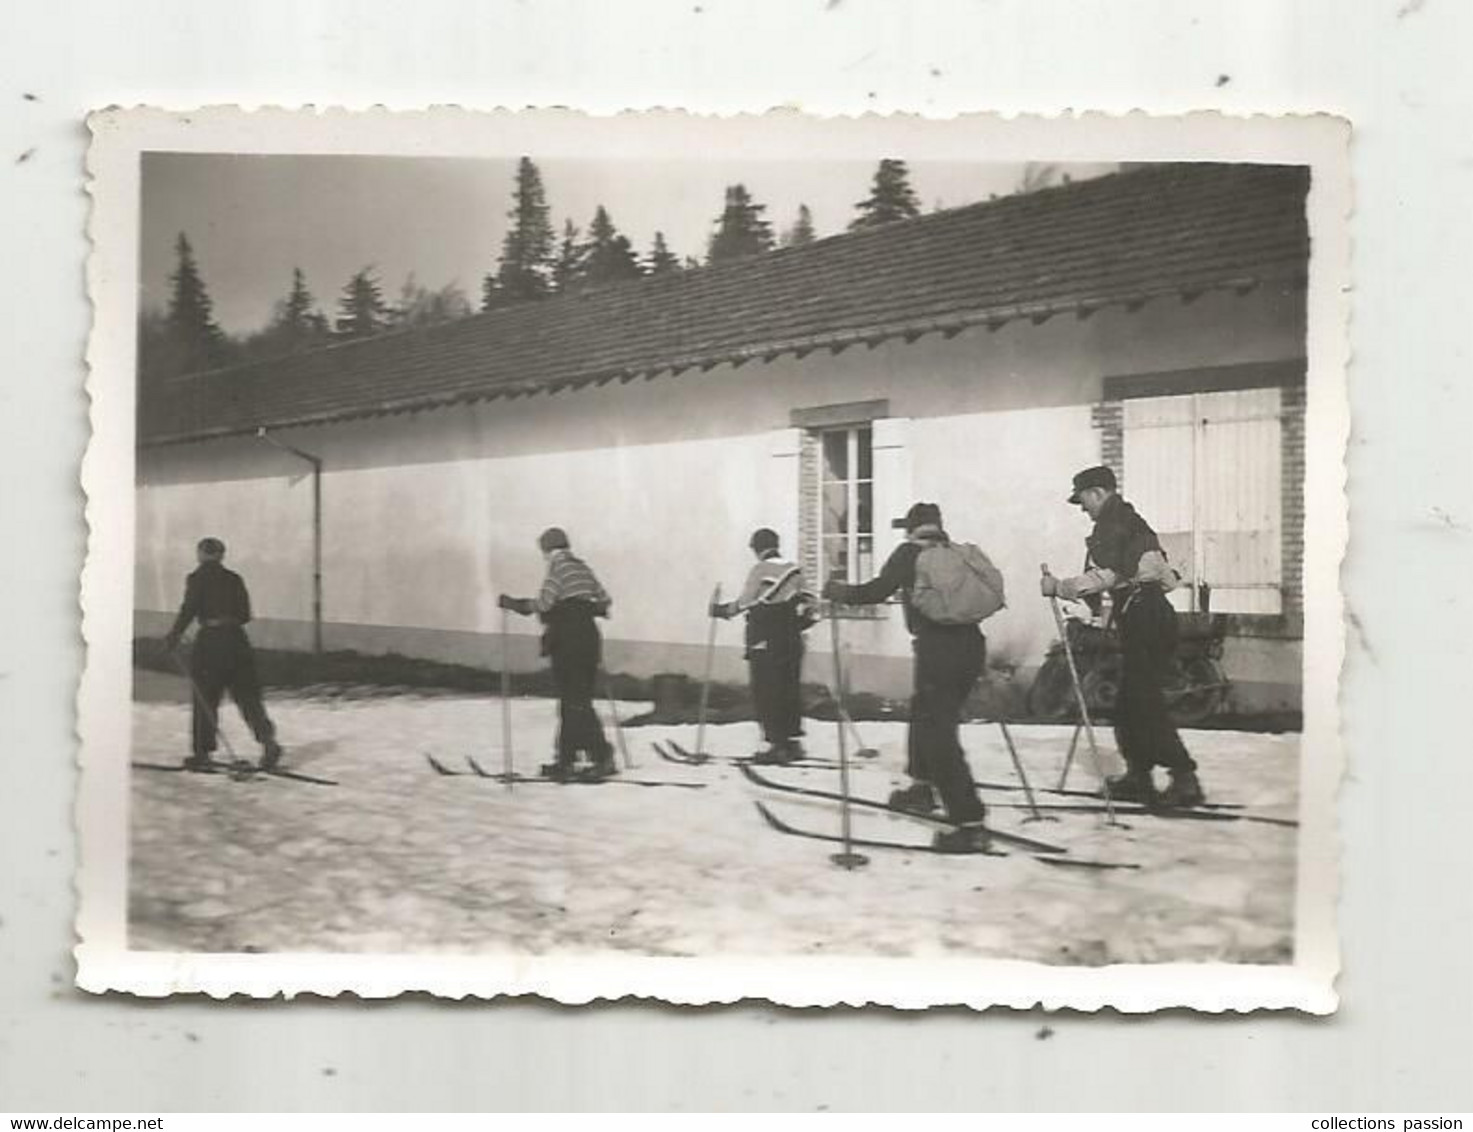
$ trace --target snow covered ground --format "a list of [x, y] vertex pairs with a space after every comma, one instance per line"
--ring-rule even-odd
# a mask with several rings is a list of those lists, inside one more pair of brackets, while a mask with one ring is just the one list
[[[1024, 824], [1021, 792], [988, 792], [994, 825], [1069, 847], [1071, 857], [1140, 864], [1131, 872], [1049, 868], [1014, 850], [1006, 858], [871, 852], [869, 867], [849, 873], [830, 864], [831, 845], [779, 835], [765, 826], [752, 803], [759, 796], [793, 823], [838, 832], [837, 805], [759, 791], [731, 765], [676, 766], [657, 757], [650, 742], [671, 738], [694, 747], [693, 728], [637, 728], [626, 732], [635, 768], [624, 777], [701, 785], [701, 789], [526, 785], [436, 775], [424, 755], [461, 767], [468, 753], [495, 771], [501, 765], [499, 700], [444, 695], [338, 697], [275, 694], [268, 701], [294, 768], [341, 782], [331, 789], [287, 780], [134, 772], [131, 796], [130, 920], [134, 948], [213, 951], [349, 951], [576, 954], [616, 949], [639, 954], [981, 956], [1076, 964], [1186, 960], [1282, 963], [1290, 958], [1297, 830], [1286, 825], [1127, 818], [1128, 829], [1111, 829], [1099, 815], [1059, 813], [1055, 822]], [[1294, 818], [1299, 737], [1204, 731], [1185, 734], [1213, 801], [1243, 803], [1248, 814]], [[181, 682], [149, 677], [147, 701], [135, 704], [133, 760], [176, 763], [187, 751], [188, 711]], [[860, 729], [880, 757], [854, 765], [854, 791], [880, 799], [902, 779], [904, 724], [871, 722]], [[517, 770], [531, 774], [550, 756], [555, 704], [521, 698], [512, 702]], [[1034, 785], [1055, 784], [1070, 737], [1068, 727], [1017, 726], [1013, 731]], [[979, 780], [1016, 782], [997, 726], [971, 723], [962, 735]], [[926, 841], [928, 832], [905, 818], [855, 811], [856, 835]], [[716, 754], [747, 755], [758, 745], [753, 723], [708, 728], [706, 747]], [[837, 790], [837, 770], [776, 768], [770, 777]], [[807, 745], [813, 755], [837, 754], [834, 725], [809, 721]], [[226, 707], [224, 727], [242, 753], [258, 754], [233, 708]], [[1095, 781], [1082, 751], [1070, 785], [1084, 788]], [[636, 715], [645, 705], [623, 703], [619, 714]]]

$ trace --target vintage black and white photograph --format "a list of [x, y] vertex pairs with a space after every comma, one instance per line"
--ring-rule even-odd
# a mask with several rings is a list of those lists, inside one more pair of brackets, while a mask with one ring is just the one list
[[780, 1002], [1332, 1009], [1343, 527], [1345, 136], [1332, 122], [1288, 119], [826, 120], [791, 113], [731, 120], [662, 115], [130, 112], [94, 116], [91, 398], [82, 779], [81, 981], [135, 991], [541, 992], [568, 1002], [638, 993], [687, 1003], [763, 996]]

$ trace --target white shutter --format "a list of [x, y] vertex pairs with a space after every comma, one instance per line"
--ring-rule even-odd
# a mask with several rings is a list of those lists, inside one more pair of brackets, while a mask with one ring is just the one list
[[1185, 583], [1169, 596], [1173, 605], [1184, 612], [1193, 609], [1195, 575], [1194, 508], [1194, 432], [1191, 397], [1169, 397], [1126, 401], [1124, 417], [1124, 480], [1122, 492], [1155, 529], [1170, 563], [1181, 573]]
[[891, 521], [904, 515], [912, 500], [912, 451], [910, 444], [911, 418], [879, 418], [872, 422], [875, 562], [877, 566], [885, 561], [891, 552], [904, 538], [903, 532], [891, 529]]
[[1211, 609], [1224, 612], [1276, 614], [1282, 612], [1281, 563], [1281, 434], [1279, 389], [1274, 388], [1203, 394], [1197, 396], [1199, 497], [1198, 502], [1199, 555], [1203, 579], [1211, 588]]
[[795, 561], [803, 561], [799, 544], [801, 471], [800, 466], [803, 438], [802, 429], [789, 428], [775, 431], [771, 436], [770, 458], [762, 496], [762, 525], [770, 526], [778, 532], [784, 552], [795, 555]]
[[1210, 588], [1210, 609], [1215, 612], [1274, 614], [1282, 612], [1281, 397], [1277, 387], [1128, 400], [1124, 407], [1124, 493], [1157, 532], [1169, 558], [1187, 583], [1172, 595], [1173, 604], [1182, 611], [1194, 608], [1200, 583]]

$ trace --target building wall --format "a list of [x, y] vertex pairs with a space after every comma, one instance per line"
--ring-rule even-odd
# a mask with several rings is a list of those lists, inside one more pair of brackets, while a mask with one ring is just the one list
[[[564, 525], [616, 599], [609, 635], [609, 668], [640, 672], [699, 668], [707, 626], [703, 610], [716, 581], [733, 593], [751, 562], [745, 538], [755, 526], [774, 526], [791, 550], [798, 535], [801, 433], [789, 420], [792, 410], [872, 399], [888, 400], [890, 456], [877, 491], [877, 535], [894, 542], [884, 520], [918, 497], [940, 502], [955, 535], [982, 544], [1009, 577], [1010, 607], [987, 624], [995, 655], [1031, 667], [1053, 635], [1051, 614], [1035, 592], [1040, 561], [1071, 570], [1080, 559], [1087, 521], [1063, 502], [1072, 471], [1101, 457], [1093, 414], [1105, 376], [1301, 356], [1305, 346], [1300, 298], [1260, 292], [1152, 302], [1136, 312], [1113, 310], [922, 338], [656, 377], [574, 391], [283, 432], [279, 439], [322, 456], [326, 644], [495, 664], [498, 592], [532, 593], [542, 572], [533, 539], [548, 524]], [[139, 460], [137, 594], [141, 631], [174, 605], [197, 537], [215, 533], [231, 546], [229, 561], [247, 576], [258, 613], [257, 640], [301, 645], [310, 639], [311, 485], [301, 462], [253, 437], [143, 450]], [[909, 644], [896, 609], [842, 626], [857, 686], [898, 693], [906, 682]], [[737, 625], [721, 626], [718, 676], [742, 675]], [[535, 623], [513, 617], [513, 663], [536, 664]], [[829, 665], [820, 658], [809, 664], [809, 679], [827, 679]], [[813, 653], [827, 653], [827, 634], [814, 633]]]

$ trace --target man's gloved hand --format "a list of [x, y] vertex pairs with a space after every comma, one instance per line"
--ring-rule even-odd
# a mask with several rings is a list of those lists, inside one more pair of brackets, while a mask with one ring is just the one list
[[533, 610], [533, 603], [531, 599], [513, 597], [503, 594], [498, 597], [498, 604], [500, 608], [524, 615], [530, 614]]
[[1054, 597], [1059, 596], [1060, 592], [1059, 583], [1057, 578], [1050, 574], [1044, 574], [1041, 578], [1040, 589], [1041, 595], [1045, 597]]
[[714, 619], [727, 619], [733, 615], [727, 603], [718, 601], [711, 601], [708, 606], [708, 616]]
[[849, 588], [845, 582], [837, 578], [830, 578], [822, 588], [822, 597], [827, 600], [842, 603], [847, 600]]

